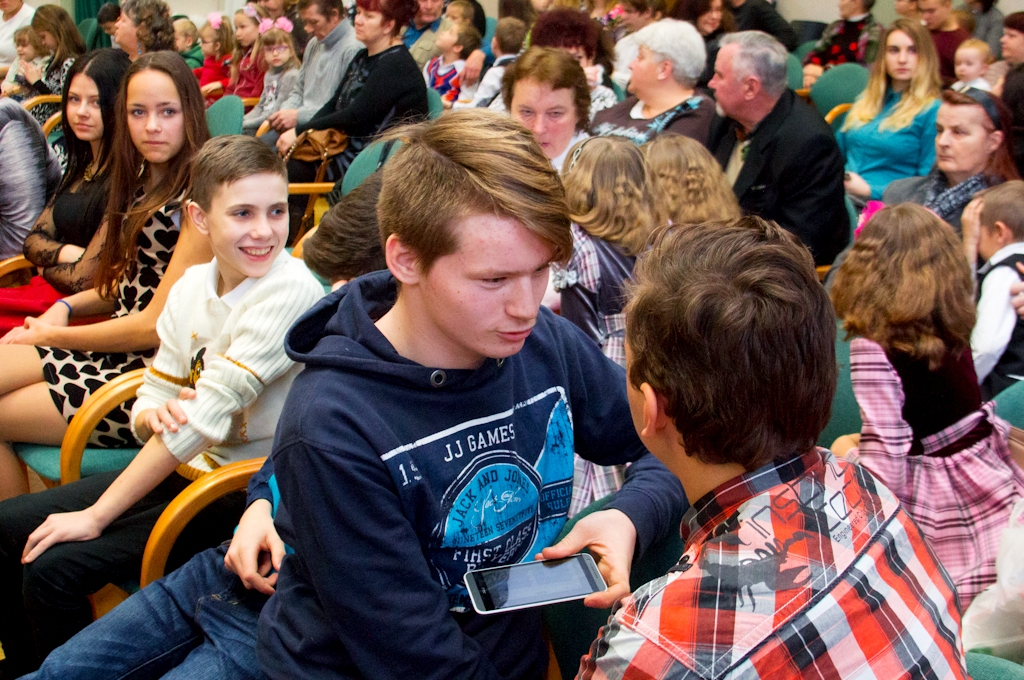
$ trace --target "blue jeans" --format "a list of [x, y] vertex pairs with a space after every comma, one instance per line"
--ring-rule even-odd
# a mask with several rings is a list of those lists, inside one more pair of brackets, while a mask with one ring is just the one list
[[177, 680], [212, 678], [264, 679], [255, 656], [257, 621], [267, 597], [257, 592], [246, 590], [237, 577], [223, 565], [227, 544], [198, 554], [179, 569], [148, 586], [84, 629], [48, 656], [38, 672], [25, 678], [65, 680], [96, 678], [142, 679], [160, 677]]

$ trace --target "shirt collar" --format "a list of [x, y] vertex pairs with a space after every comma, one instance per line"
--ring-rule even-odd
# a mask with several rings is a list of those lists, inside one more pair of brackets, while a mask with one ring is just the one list
[[212, 266], [209, 269], [206, 285], [206, 300], [213, 300], [218, 299], [232, 309], [255, 284], [260, 278], [250, 277], [246, 279], [229, 292], [222, 296], [217, 296], [217, 288], [219, 277], [219, 269], [215, 257], [211, 262]]
[[988, 272], [991, 268], [1003, 260], [1013, 255], [1024, 255], [1024, 242], [1014, 242], [1000, 249], [977, 271], [980, 275]]
[[862, 21], [868, 17], [870, 13], [865, 13], [860, 15], [854, 16], [844, 20], [851, 23], [856, 23]]
[[790, 482], [803, 474], [808, 470], [823, 464], [822, 453], [816, 448], [805, 454], [796, 456], [786, 460], [771, 462], [760, 468], [731, 479], [703, 496], [692, 504], [683, 517], [682, 530], [683, 541], [688, 544], [710, 534], [714, 529], [732, 510], [748, 500], [779, 485]]
[[320, 42], [325, 48], [329, 48], [340, 42], [346, 31], [349, 30], [348, 25], [348, 20], [343, 18], [335, 28]]
[[561, 154], [555, 158], [551, 160], [551, 164], [557, 172], [561, 173], [564, 162], [570, 149], [580, 141], [590, 136], [586, 131], [580, 131], [575, 134]]

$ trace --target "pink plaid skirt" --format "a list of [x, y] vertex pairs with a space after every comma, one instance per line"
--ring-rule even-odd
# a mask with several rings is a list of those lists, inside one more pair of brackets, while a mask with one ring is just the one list
[[[854, 451], [848, 457], [866, 467], [894, 492], [918, 526], [955, 584], [963, 611], [982, 590], [996, 581], [996, 559], [1001, 532], [1007, 527], [1012, 506], [1024, 493], [1024, 473], [1011, 458], [1007, 441], [1010, 425], [995, 415], [991, 401], [974, 413], [942, 431], [923, 440], [924, 455], [893, 457]], [[945, 457], [929, 456], [970, 432], [984, 417], [994, 426], [990, 436], [959, 452]]]

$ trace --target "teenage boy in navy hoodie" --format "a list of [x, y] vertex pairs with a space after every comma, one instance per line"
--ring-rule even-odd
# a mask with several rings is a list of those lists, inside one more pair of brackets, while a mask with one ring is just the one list
[[[538, 608], [486, 616], [473, 613], [462, 579], [467, 570], [572, 554], [588, 545], [610, 586], [586, 601], [605, 608], [627, 593], [632, 556], [677, 527], [686, 502], [679, 482], [643, 448], [631, 425], [623, 372], [574, 326], [540, 307], [550, 263], [567, 260], [573, 244], [560, 180], [527, 130], [503, 116], [469, 109], [402, 132], [403, 148], [385, 167], [378, 213], [389, 271], [363, 276], [320, 301], [288, 332], [288, 355], [307, 366], [293, 385], [280, 420], [272, 459], [251, 487], [250, 498], [272, 492], [262, 481], [274, 468], [282, 502], [274, 523], [282, 540], [294, 549], [280, 564], [276, 591], [260, 614], [257, 650], [262, 669], [272, 678], [541, 678], [548, 664]], [[572, 485], [574, 452], [603, 466], [633, 461], [627, 482], [605, 508], [581, 521], [561, 543], [551, 546], [565, 523]]]

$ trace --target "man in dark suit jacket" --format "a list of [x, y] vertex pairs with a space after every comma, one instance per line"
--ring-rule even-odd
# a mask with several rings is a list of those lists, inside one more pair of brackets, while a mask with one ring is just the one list
[[844, 162], [832, 131], [819, 114], [788, 89], [786, 75], [786, 50], [778, 41], [765, 33], [746, 31], [723, 36], [710, 86], [715, 92], [720, 115], [712, 123], [708, 146], [724, 168], [744, 211], [772, 220], [801, 238], [811, 251], [817, 265], [830, 264], [849, 242], [850, 226], [844, 198]]

